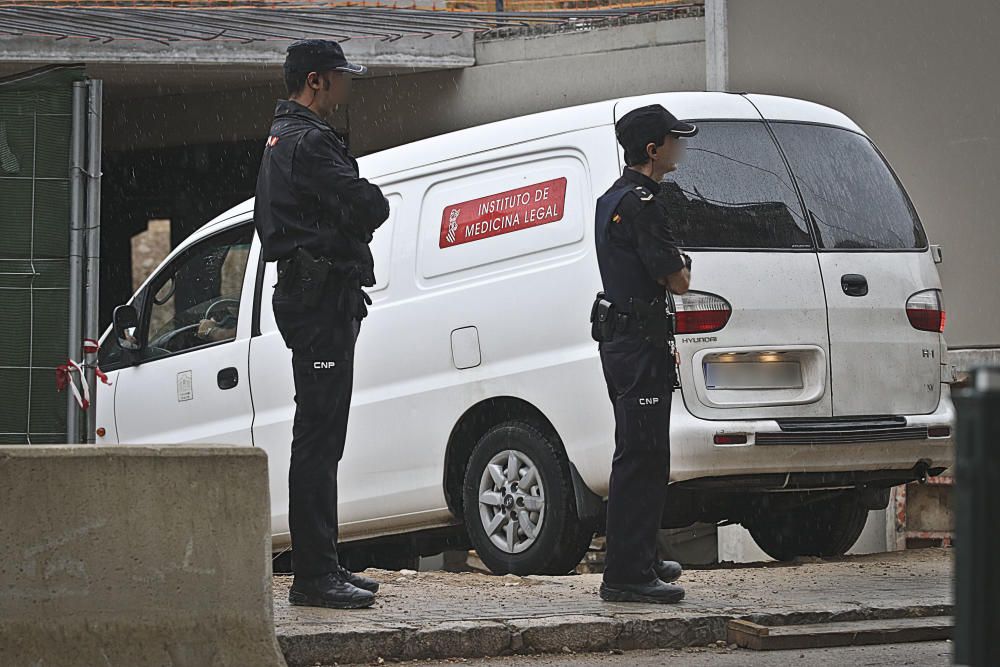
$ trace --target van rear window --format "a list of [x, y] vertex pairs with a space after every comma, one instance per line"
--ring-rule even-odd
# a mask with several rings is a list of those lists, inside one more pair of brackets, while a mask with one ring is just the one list
[[918, 249], [926, 247], [927, 241], [916, 214], [897, 180], [879, 153], [867, 138], [854, 132], [833, 127], [782, 122], [773, 122], [772, 126], [798, 183], [809, 214], [815, 225], [819, 238], [819, 247], [827, 249]]
[[813, 248], [812, 239], [789, 173], [771, 136], [762, 122], [718, 121], [698, 123], [699, 133], [686, 141], [686, 156], [676, 171], [667, 175], [661, 196], [667, 199], [671, 216], [671, 226], [680, 246], [688, 248], [779, 249]]

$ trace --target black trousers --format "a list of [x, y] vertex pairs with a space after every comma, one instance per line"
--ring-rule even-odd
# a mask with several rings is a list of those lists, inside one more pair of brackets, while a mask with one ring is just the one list
[[626, 336], [601, 345], [601, 359], [608, 390], [615, 412], [615, 449], [612, 466], [607, 513], [607, 546], [604, 579], [609, 584], [645, 583], [657, 578], [652, 566], [657, 559], [656, 538], [660, 526], [669, 474], [670, 448], [669, 436], [671, 399], [676, 370], [668, 350], [656, 347], [638, 337]]
[[297, 577], [314, 577], [335, 571], [338, 565], [337, 473], [344, 450], [352, 392], [355, 341], [359, 330], [359, 321], [339, 310], [334, 293], [314, 308], [305, 308], [298, 294], [280, 294], [276, 291], [273, 301], [276, 322], [286, 345], [291, 349], [296, 407], [294, 419], [289, 476], [289, 521], [293, 553], [293, 569]]

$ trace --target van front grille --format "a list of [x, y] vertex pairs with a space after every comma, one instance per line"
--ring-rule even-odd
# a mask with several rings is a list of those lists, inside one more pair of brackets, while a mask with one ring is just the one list
[[928, 429], [924, 427], [906, 427], [902, 428], [867, 430], [839, 430], [796, 432], [760, 432], [755, 435], [755, 445], [802, 445], [825, 444], [842, 444], [915, 440], [928, 439]]

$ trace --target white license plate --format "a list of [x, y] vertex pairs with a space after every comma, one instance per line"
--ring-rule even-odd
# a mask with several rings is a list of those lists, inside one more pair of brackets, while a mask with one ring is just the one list
[[738, 390], [765, 389], [786, 389], [803, 388], [803, 383], [800, 363], [796, 361], [778, 362], [738, 362], [707, 362], [703, 365], [707, 389]]

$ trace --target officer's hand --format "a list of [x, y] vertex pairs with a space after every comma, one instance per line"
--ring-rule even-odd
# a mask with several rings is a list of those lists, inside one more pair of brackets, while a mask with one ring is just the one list
[[674, 294], [681, 295], [685, 294], [690, 289], [690, 279], [691, 275], [689, 270], [685, 267], [661, 280], [659, 282], [667, 288]]

